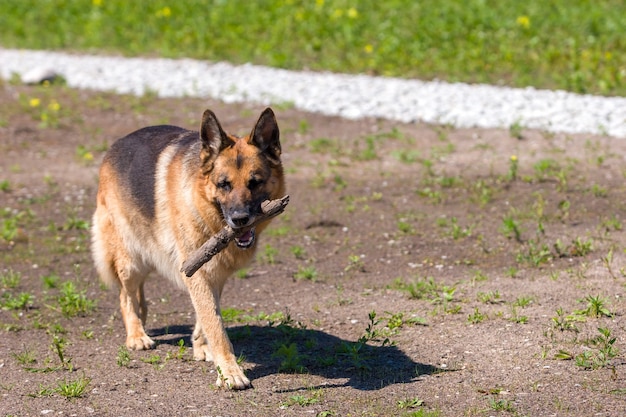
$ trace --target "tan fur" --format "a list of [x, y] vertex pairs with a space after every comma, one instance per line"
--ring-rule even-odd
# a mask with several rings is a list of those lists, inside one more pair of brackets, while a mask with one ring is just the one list
[[[220, 297], [227, 278], [235, 271], [245, 266], [253, 258], [256, 238], [248, 250], [232, 243], [188, 279], [179, 271], [182, 263], [197, 248], [224, 226], [226, 218], [230, 223], [248, 221], [241, 213], [249, 213], [252, 218], [264, 198], [276, 199], [284, 195], [285, 190], [277, 128], [272, 111], [268, 109], [262, 114], [249, 137], [239, 138], [224, 133], [212, 112], [205, 112], [200, 134], [171, 127], [157, 127], [136, 132], [123, 139], [124, 143], [110, 150], [101, 167], [96, 211], [93, 218], [92, 249], [96, 268], [104, 283], [120, 287], [120, 306], [127, 333], [126, 344], [132, 350], [152, 349], [156, 344], [144, 331], [147, 309], [143, 288], [147, 275], [153, 271], [172, 280], [189, 292], [196, 314], [196, 322], [192, 338], [194, 358], [198, 360], [213, 360], [219, 370], [218, 385], [224, 384], [237, 390], [252, 386], [238, 365], [220, 315]], [[161, 138], [167, 143], [153, 160], [124, 163], [125, 156], [130, 153], [138, 158], [149, 153], [145, 151]], [[154, 187], [146, 192], [147, 186], [137, 186], [132, 182], [141, 180]], [[147, 175], [137, 175], [134, 170], [138, 164], [142, 166]], [[267, 226], [267, 222], [256, 227], [256, 237]]]

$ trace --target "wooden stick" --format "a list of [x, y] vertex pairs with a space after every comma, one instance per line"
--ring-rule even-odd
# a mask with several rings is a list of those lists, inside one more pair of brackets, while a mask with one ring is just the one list
[[213, 236], [199, 248], [192, 253], [190, 257], [182, 265], [181, 272], [184, 272], [187, 277], [191, 277], [196, 271], [222, 250], [227, 247], [229, 243], [237, 237], [242, 235], [256, 225], [264, 221], [266, 221], [282, 213], [285, 209], [289, 201], [289, 196], [287, 195], [279, 199], [264, 201], [261, 205], [261, 210], [262, 214], [257, 217], [254, 223], [244, 229], [234, 229], [228, 225], [224, 226], [220, 231]]

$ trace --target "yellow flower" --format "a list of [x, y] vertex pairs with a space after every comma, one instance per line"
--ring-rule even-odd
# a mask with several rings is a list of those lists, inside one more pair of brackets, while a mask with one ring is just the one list
[[172, 12], [170, 8], [166, 6], [166, 7], [163, 8], [157, 11], [156, 14], [157, 17], [170, 17], [172, 13]]
[[371, 44], [367, 44], [366, 46], [365, 44], [364, 51], [368, 54], [369, 54], [373, 52], [373, 46]]
[[92, 0], [92, 4], [95, 6], [101, 6], [102, 4], [102, 0]]
[[352, 7], [353, 8], [348, 9], [347, 13], [348, 17], [352, 19], [356, 19], [357, 18], [359, 14], [356, 8]]
[[316, 0], [316, 5], [319, 7], [323, 7], [324, 5], [324, 0]]
[[48, 108], [52, 111], [56, 112], [60, 110], [60, 105], [56, 100], [52, 100], [48, 105]]
[[88, 151], [83, 154], [83, 159], [86, 161], [91, 161], [95, 158], [94, 157], [92, 153]]
[[336, 19], [342, 17], [343, 15], [343, 10], [341, 9], [336, 9], [332, 12], [331, 17], [332, 19]]
[[31, 98], [29, 101], [29, 105], [32, 107], [38, 107], [40, 104], [40, 99], [36, 98]]
[[530, 20], [528, 16], [522, 15], [524, 16], [521, 16], [517, 17], [516, 22], [518, 25], [526, 29], [528, 29], [530, 26]]
[[516, 155], [512, 155], [510, 158], [512, 162], [518, 161], [516, 160], [518, 159]]

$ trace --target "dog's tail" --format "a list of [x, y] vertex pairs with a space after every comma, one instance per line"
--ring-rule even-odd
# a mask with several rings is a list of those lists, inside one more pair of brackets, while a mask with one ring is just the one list
[[113, 227], [110, 217], [106, 209], [99, 205], [94, 213], [92, 221], [92, 233], [91, 246], [92, 254], [97, 272], [102, 282], [109, 287], [120, 284], [119, 279], [115, 271], [113, 255], [107, 243], [107, 231], [112, 231]]

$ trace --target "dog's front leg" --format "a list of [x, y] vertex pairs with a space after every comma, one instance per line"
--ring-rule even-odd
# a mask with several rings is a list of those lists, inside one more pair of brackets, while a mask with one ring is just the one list
[[224, 327], [219, 307], [220, 289], [211, 284], [210, 280], [201, 274], [196, 274], [196, 276], [186, 279], [187, 285], [196, 313], [196, 327], [192, 335], [194, 354], [194, 358], [201, 360], [213, 361], [218, 373], [216, 384], [220, 386], [225, 385], [232, 389], [243, 389], [251, 387], [251, 383], [237, 363], [231, 343]]

